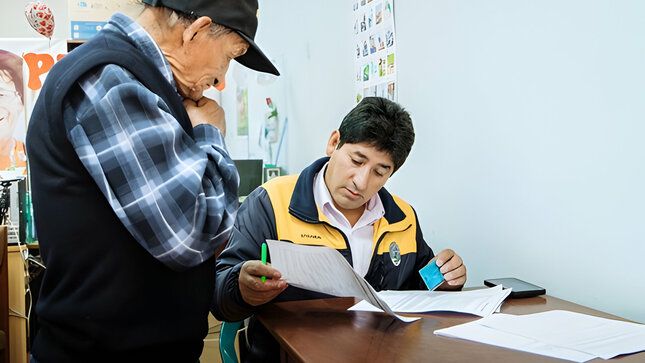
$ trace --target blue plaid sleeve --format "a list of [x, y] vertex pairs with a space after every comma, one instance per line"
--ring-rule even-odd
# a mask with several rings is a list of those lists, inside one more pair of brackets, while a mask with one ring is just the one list
[[99, 187], [118, 217], [136, 240], [154, 257], [174, 270], [182, 270], [199, 264], [212, 256], [219, 245], [226, 242], [235, 219], [239, 178], [233, 162], [227, 152], [221, 132], [211, 125], [199, 125], [193, 129], [194, 139], [185, 133], [162, 99], [146, 88], [124, 69], [114, 65], [108, 65], [96, 72], [86, 76], [79, 81], [80, 90], [67, 99], [75, 115], [66, 126], [68, 137], [83, 164]]

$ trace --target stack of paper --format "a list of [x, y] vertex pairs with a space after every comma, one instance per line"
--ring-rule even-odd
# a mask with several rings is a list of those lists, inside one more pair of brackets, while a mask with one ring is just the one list
[[270, 253], [272, 266], [281, 272], [283, 279], [292, 286], [341, 297], [356, 297], [364, 300], [350, 310], [383, 311], [407, 322], [418, 320], [418, 318], [400, 316], [393, 312], [412, 313], [435, 311], [453, 311], [473, 314], [481, 316], [487, 316], [498, 310], [503, 301], [510, 293], [510, 289], [503, 290], [501, 286], [493, 288], [461, 292], [401, 291], [384, 291], [377, 293], [368, 282], [358, 275], [345, 259], [337, 250], [322, 246], [309, 246], [271, 240], [267, 240]]
[[583, 362], [599, 357], [604, 359], [645, 350], [645, 325], [596, 317], [568, 311], [555, 310], [535, 314], [519, 315], [496, 314], [468, 323], [435, 331], [437, 335], [459, 338], [542, 355], [579, 362]]
[[[417, 291], [382, 291], [377, 293], [380, 298], [394, 311], [400, 313], [417, 313], [435, 311], [449, 311], [473, 314], [484, 317], [492, 314], [499, 309], [504, 300], [510, 293], [512, 289], [503, 289], [499, 284], [497, 287], [469, 291], [457, 292]], [[349, 309], [351, 310], [374, 311], [381, 311], [366, 301], [362, 301]]]
[[309, 246], [272, 240], [267, 240], [271, 258], [272, 267], [276, 268], [282, 274], [282, 278], [289, 284], [296, 287], [341, 297], [356, 297], [366, 300], [383, 311], [405, 322], [417, 321], [419, 318], [406, 317], [395, 314], [390, 308], [377, 294], [368, 282], [359, 275], [355, 271], [337, 250], [323, 246]]

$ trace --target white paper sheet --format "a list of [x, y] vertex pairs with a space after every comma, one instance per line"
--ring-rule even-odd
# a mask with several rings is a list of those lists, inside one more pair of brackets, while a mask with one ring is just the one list
[[[472, 314], [484, 317], [493, 314], [501, 305], [505, 299], [510, 294], [511, 289], [503, 289], [499, 285], [495, 287], [468, 291], [452, 292], [422, 291], [382, 291], [377, 293], [380, 298], [395, 312], [402, 313], [415, 313], [435, 311], [451, 311]], [[381, 311], [364, 300], [349, 309], [350, 310], [375, 311]]]
[[379, 298], [375, 290], [359, 275], [355, 271], [337, 250], [324, 246], [309, 246], [272, 240], [267, 240], [272, 266], [281, 272], [283, 279], [289, 284], [296, 287], [341, 297], [356, 297], [366, 300], [391, 315], [405, 322], [417, 321], [419, 318], [406, 317], [395, 314], [386, 303]]
[[537, 340], [549, 344], [581, 351], [605, 359], [609, 359], [619, 355], [637, 352], [645, 350], [645, 325], [603, 318], [562, 310], [555, 310], [539, 313], [516, 316], [504, 316], [482, 323], [491, 328]]
[[507, 316], [506, 314], [496, 314], [472, 322], [434, 331], [437, 335], [468, 340], [472, 341], [525, 352], [577, 362], [585, 362], [597, 357], [593, 355], [575, 350], [552, 345], [541, 342], [537, 340], [498, 330], [486, 326], [488, 322], [492, 321], [500, 317]]
[[605, 359], [609, 359], [619, 355], [645, 351], [645, 325], [603, 318], [568, 311], [554, 310], [535, 314], [519, 315], [496, 314], [473, 322], [435, 331], [434, 334], [470, 340], [528, 352], [581, 362], [598, 357]]

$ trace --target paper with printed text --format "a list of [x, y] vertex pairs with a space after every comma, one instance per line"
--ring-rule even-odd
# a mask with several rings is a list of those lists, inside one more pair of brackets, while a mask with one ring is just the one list
[[360, 298], [379, 308], [383, 311], [405, 322], [417, 321], [419, 318], [406, 317], [395, 314], [385, 302], [380, 298], [372, 287], [364, 278], [357, 274], [353, 268], [337, 250], [324, 246], [309, 246], [267, 239], [272, 267], [280, 271], [284, 280], [290, 285], [304, 289], [341, 297], [353, 297]]

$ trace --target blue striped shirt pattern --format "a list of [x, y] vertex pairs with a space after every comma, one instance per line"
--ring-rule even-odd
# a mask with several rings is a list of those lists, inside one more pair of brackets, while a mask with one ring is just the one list
[[[78, 82], [78, 89], [67, 97], [65, 111], [74, 113], [65, 126], [68, 138], [82, 162], [123, 224], [141, 246], [157, 259], [173, 270], [180, 271], [199, 264], [213, 256], [217, 248], [227, 241], [236, 215], [239, 178], [236, 168], [227, 151], [222, 134], [215, 126], [203, 124], [193, 128], [194, 138], [190, 137], [172, 115], [166, 103], [151, 90], [144, 87], [130, 72], [116, 65], [106, 65], [84, 75]], [[124, 15], [116, 13], [102, 31], [118, 32], [128, 36], [176, 89], [172, 71], [161, 50], [147, 32], [135, 22]]]

